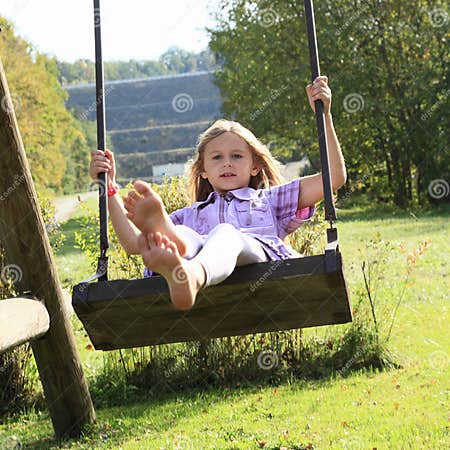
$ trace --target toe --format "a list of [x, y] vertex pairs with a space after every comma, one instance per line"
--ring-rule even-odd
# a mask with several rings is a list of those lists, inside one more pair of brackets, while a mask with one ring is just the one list
[[169, 248], [175, 255], [179, 256], [179, 254], [177, 246], [174, 242], [170, 241], [168, 249]]
[[154, 235], [155, 243], [157, 246], [161, 246], [162, 242], [162, 234], [159, 232], [155, 232]]
[[147, 234], [147, 238], [148, 246], [151, 248], [156, 246], [154, 235], [154, 233], [152, 232]]
[[168, 249], [169, 249], [170, 244], [170, 240], [168, 239], [166, 235], [162, 236], [162, 244], [163, 248]]
[[148, 183], [145, 182], [141, 180], [137, 180], [133, 183], [137, 192], [145, 197], [151, 195], [152, 191]]

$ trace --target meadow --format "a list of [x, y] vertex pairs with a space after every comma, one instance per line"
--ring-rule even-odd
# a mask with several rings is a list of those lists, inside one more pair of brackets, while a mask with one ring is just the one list
[[[386, 337], [390, 327], [392, 314], [397, 311], [387, 347], [395, 366], [387, 368], [367, 368], [332, 371], [322, 377], [310, 378], [295, 377], [247, 382], [238, 381], [189, 389], [149, 390], [147, 396], [141, 389], [138, 396], [110, 398], [105, 403], [95, 399], [100, 387], [95, 380], [106, 361], [103, 353], [94, 351], [78, 319], [73, 318], [74, 330], [85, 370], [93, 389], [98, 423], [80, 439], [59, 443], [54, 440], [52, 426], [46, 409], [38, 407], [10, 418], [0, 426], [0, 448], [210, 449], [398, 449], [447, 449], [450, 441], [450, 337], [448, 333], [449, 311], [448, 207], [406, 213], [385, 205], [363, 203], [343, 205], [338, 211], [338, 228], [349, 288], [354, 308], [359, 306], [364, 288], [362, 264], [370, 252], [384, 250], [384, 255], [378, 255], [377, 276], [372, 272], [380, 325], [380, 335]], [[67, 241], [56, 251], [56, 260], [61, 280], [66, 287], [90, 275], [89, 260], [74, 245], [74, 232], [78, 229], [83, 212], [79, 211], [61, 227]], [[341, 332], [350, 324], [303, 330], [303, 337], [320, 339]], [[96, 208], [93, 200], [87, 208]]]

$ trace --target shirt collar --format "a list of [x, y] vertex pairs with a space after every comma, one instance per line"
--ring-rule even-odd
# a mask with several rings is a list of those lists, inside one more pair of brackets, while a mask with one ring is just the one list
[[[240, 200], [250, 200], [258, 198], [261, 190], [256, 190], [250, 187], [241, 188], [229, 191], [225, 194], [224, 198], [228, 200], [234, 197]], [[215, 191], [212, 191], [204, 201], [195, 202], [192, 206], [198, 209], [201, 209], [205, 207], [210, 203], [214, 203], [216, 199], [221, 195]]]

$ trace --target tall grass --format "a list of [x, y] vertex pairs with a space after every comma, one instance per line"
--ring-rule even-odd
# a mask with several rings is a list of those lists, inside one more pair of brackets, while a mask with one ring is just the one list
[[[182, 389], [230, 384], [278, 383], [291, 377], [309, 379], [342, 375], [364, 368], [380, 369], [397, 365], [388, 349], [389, 336], [396, 313], [401, 301], [396, 303], [384, 292], [384, 298], [379, 298], [379, 287], [387, 276], [386, 272], [390, 259], [399, 251], [376, 235], [362, 251], [361, 282], [352, 299], [354, 307], [354, 322], [345, 326], [327, 327], [321, 337], [296, 330], [214, 339], [196, 342], [162, 345], [151, 347], [113, 351], [105, 354], [102, 370], [90, 381], [93, 397], [97, 404], [115, 404], [147, 395]], [[291, 241], [294, 248], [305, 255], [321, 253], [326, 225], [319, 211], [312, 221], [293, 234]], [[121, 278], [142, 278], [143, 266], [139, 257], [128, 255], [122, 250], [111, 228], [111, 243], [110, 256], [112, 277]], [[161, 195], [169, 212], [186, 205], [185, 185], [182, 179], [166, 179], [162, 185], [153, 186]], [[86, 215], [81, 233], [77, 233], [76, 239], [80, 248], [89, 255], [94, 269], [97, 253], [97, 235], [98, 225], [96, 216]], [[406, 289], [409, 274], [413, 267], [412, 260], [407, 260], [403, 268], [403, 288]]]

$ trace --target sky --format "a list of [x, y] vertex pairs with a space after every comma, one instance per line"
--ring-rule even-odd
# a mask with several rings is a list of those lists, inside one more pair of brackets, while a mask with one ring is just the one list
[[[177, 46], [190, 51], [199, 52], [207, 47], [208, 37], [205, 27], [215, 24], [211, 13], [219, 0], [100, 0], [103, 60], [156, 59], [171, 46]], [[0, 14], [13, 22], [16, 33], [33, 44], [38, 51], [56, 57], [60, 60], [70, 62], [83, 58], [94, 60], [94, 15], [93, 0], [0, 0]]]

